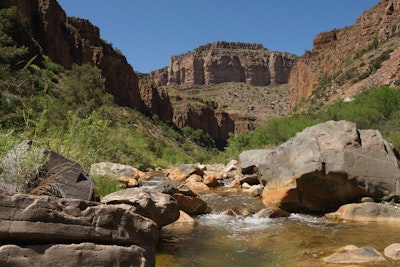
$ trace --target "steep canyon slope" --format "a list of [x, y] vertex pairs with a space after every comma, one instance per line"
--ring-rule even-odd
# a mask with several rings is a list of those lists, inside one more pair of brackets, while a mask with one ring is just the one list
[[[253, 118], [248, 116], [225, 111], [222, 106], [203, 99], [199, 101], [178, 96], [171, 97], [166, 90], [153, 81], [140, 80], [139, 76], [128, 63], [125, 57], [108, 42], [100, 38], [100, 29], [84, 19], [68, 17], [56, 0], [34, 0], [30, 1], [14, 0], [5, 0], [0, 2], [0, 8], [17, 7], [21, 18], [27, 27], [22, 43], [29, 48], [32, 55], [47, 56], [53, 61], [69, 69], [74, 64], [81, 64], [90, 63], [100, 68], [106, 80], [106, 90], [114, 95], [116, 102], [120, 105], [130, 107], [150, 115], [156, 115], [161, 119], [172, 123], [179, 127], [190, 126], [197, 129], [202, 129], [208, 133], [215, 139], [226, 140], [230, 132], [234, 133], [253, 129], [256, 125]], [[283, 53], [269, 51], [260, 45], [235, 43], [218, 42], [213, 44], [205, 45], [190, 53], [200, 55], [214, 50], [215, 54], [209, 55], [203, 68], [178, 68], [181, 59], [186, 59], [185, 55], [175, 57], [171, 68], [176, 69], [170, 80], [173, 85], [190, 84], [201, 77], [205, 84], [216, 84], [228, 81], [245, 82], [251, 85], [261, 85], [286, 83], [289, 75], [290, 69], [294, 62], [294, 56]], [[183, 60], [188, 64], [197, 65], [198, 61]], [[287, 100], [281, 105], [281, 109], [286, 109]]]
[[385, 84], [398, 86], [400, 75], [400, 48], [399, 44], [400, 22], [400, 0], [381, 0], [377, 5], [366, 11], [359, 17], [354, 25], [322, 33], [316, 36], [313, 42], [313, 50], [305, 53], [298, 61], [296, 66], [292, 70], [288, 81], [290, 105], [293, 109], [304, 98], [311, 96], [314, 102], [318, 98], [324, 102], [340, 99], [351, 98], [355, 95], [372, 87]]

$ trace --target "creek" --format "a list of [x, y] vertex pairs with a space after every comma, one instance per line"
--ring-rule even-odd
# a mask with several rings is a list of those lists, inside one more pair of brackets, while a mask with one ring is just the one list
[[[201, 194], [211, 208], [212, 212], [204, 215], [196, 216], [194, 224], [173, 224], [162, 229], [159, 243], [156, 250], [156, 267], [214, 267], [289, 266], [326, 266], [323, 259], [337, 251], [340, 247], [351, 244], [358, 246], [372, 246], [383, 254], [384, 248], [390, 244], [400, 242], [400, 223], [365, 223], [333, 222], [322, 217], [300, 214], [293, 214], [285, 218], [269, 218], [265, 216], [266, 210], [260, 198], [255, 198], [239, 193], [227, 193], [220, 189]], [[253, 211], [250, 216], [232, 216], [227, 214], [227, 209], [238, 205], [243, 206], [248, 210]]]

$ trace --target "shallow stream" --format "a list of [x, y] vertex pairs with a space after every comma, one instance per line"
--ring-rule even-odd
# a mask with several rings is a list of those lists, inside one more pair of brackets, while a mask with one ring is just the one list
[[[289, 217], [272, 219], [264, 216], [266, 210], [259, 198], [255, 198], [238, 193], [225, 193], [221, 191], [213, 191], [202, 195], [212, 209], [211, 213], [205, 215], [197, 216], [194, 224], [179, 224], [161, 229], [161, 237], [157, 248], [156, 267], [170, 267], [174, 266], [191, 267], [231, 267], [272, 266], [339, 266], [325, 264], [323, 258], [332, 254], [342, 246], [352, 244], [360, 247], [370, 245], [383, 254], [384, 248], [390, 244], [400, 242], [400, 225], [387, 223], [353, 223], [345, 222], [337, 223], [329, 221], [321, 217], [297, 214], [293, 214]], [[244, 206], [255, 214], [248, 216], [231, 216], [226, 213], [226, 209], [240, 205]], [[394, 266], [380, 264], [367, 266]], [[366, 266], [364, 265], [351, 265], [355, 266]]]

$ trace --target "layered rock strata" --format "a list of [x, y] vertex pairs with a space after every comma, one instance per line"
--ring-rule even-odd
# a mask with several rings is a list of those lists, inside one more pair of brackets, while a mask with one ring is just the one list
[[[46, 196], [35, 196], [0, 192], [0, 238], [2, 242], [0, 249], [0, 263], [10, 267], [13, 263], [19, 266], [55, 266], [84, 266], [103, 265], [109, 261], [115, 266], [119, 262], [123, 262], [123, 266], [155, 266], [155, 246], [159, 234], [157, 225], [151, 220], [133, 212], [129, 205], [104, 205], [94, 202], [75, 199], [64, 199]], [[71, 251], [69, 258], [55, 256]], [[102, 262], [98, 262], [106, 255], [110, 256]], [[96, 257], [100, 250], [103, 256]], [[91, 258], [81, 257], [85, 255]]]
[[[400, 2], [397, 0], [381, 0], [377, 5], [366, 11], [359, 17], [354, 25], [340, 29], [336, 29], [329, 32], [324, 32], [316, 36], [313, 42], [313, 49], [298, 59], [296, 66], [292, 68], [288, 84], [289, 88], [289, 92], [290, 106], [293, 108], [302, 98], [310, 96], [321, 84], [321, 80], [327, 77], [334, 77], [352, 61], [358, 53], [372, 49], [376, 49], [381, 44], [385, 42], [389, 39], [399, 34], [400, 26]], [[376, 73], [367, 78], [360, 81], [355, 81], [342, 87], [338, 85], [332, 90], [332, 94], [338, 94], [337, 98], [351, 97], [362, 91], [378, 85], [388, 84], [392, 84], [399, 79], [400, 75], [398, 64], [400, 57], [400, 48], [395, 44], [394, 49], [390, 54], [390, 57]], [[354, 68], [360, 68], [360, 64]]]
[[257, 44], [226, 42], [216, 42], [201, 46], [186, 54], [170, 57], [170, 66], [153, 72], [148, 75], [149, 79], [162, 85], [189, 87], [196, 85], [209, 85], [218, 84], [226, 82], [242, 82], [256, 86], [263, 86], [273, 84], [282, 84], [287, 83], [290, 71], [296, 61], [296, 56], [291, 54], [271, 51], [264, 48], [261, 44]]

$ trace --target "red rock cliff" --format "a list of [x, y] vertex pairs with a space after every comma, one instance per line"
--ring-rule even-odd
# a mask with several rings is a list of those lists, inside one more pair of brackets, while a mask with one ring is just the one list
[[140, 95], [137, 76], [130, 65], [127, 62], [125, 57], [117, 52], [108, 44], [100, 39], [99, 29], [86, 20], [74, 18], [68, 18], [56, 0], [2, 0], [0, 3], [0, 8], [7, 8], [13, 6], [17, 7], [21, 16], [30, 29], [31, 36], [34, 41], [26, 46], [31, 47], [33, 46], [40, 47], [40, 51], [54, 61], [67, 68], [71, 67], [74, 63], [79, 64], [90, 63], [99, 67], [102, 71], [103, 75], [106, 79], [106, 90], [113, 94], [118, 104], [131, 107], [140, 110], [142, 107], [141, 95]]
[[271, 84], [282, 84], [287, 83], [290, 71], [296, 60], [296, 56], [287, 53], [275, 52], [266, 49], [260, 44], [237, 43], [227, 42], [216, 42], [198, 47], [193, 51], [183, 55], [170, 57], [170, 66], [153, 72], [148, 75], [149, 79], [163, 85], [190, 87], [194, 85], [209, 85], [227, 82], [244, 82], [251, 85], [259, 86], [263, 86]]
[[[312, 51], [307, 52], [304, 56], [300, 57], [296, 65], [291, 71], [288, 85], [289, 91], [290, 106], [293, 108], [302, 98], [310, 96], [320, 85], [321, 78], [337, 74], [349, 64], [356, 54], [375, 42], [378, 44], [383, 43], [390, 38], [399, 34], [400, 24], [400, 0], [382, 0], [377, 5], [366, 11], [359, 17], [354, 25], [337, 30], [322, 33], [314, 38]], [[373, 75], [361, 81], [356, 81], [352, 84], [338, 85], [333, 91], [340, 92], [341, 96], [336, 97], [341, 98], [352, 96], [363, 90], [368, 89], [373, 86], [384, 84], [390, 84], [400, 77], [397, 67], [400, 57], [399, 45], [397, 45], [391, 54], [389, 60], [382, 65], [385, 65]], [[359, 69], [360, 64], [355, 66], [355, 70]]]

